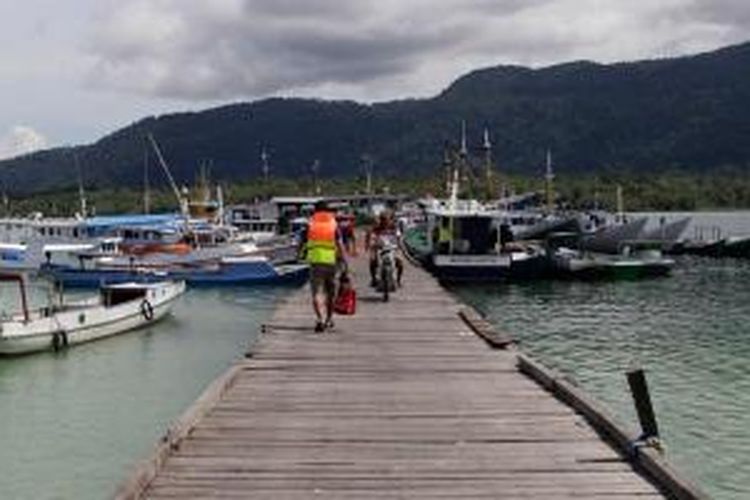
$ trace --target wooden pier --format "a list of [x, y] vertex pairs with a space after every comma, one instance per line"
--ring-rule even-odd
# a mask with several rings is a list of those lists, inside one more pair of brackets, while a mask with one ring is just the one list
[[294, 292], [278, 308], [250, 354], [214, 383], [171, 429], [155, 451], [118, 490], [118, 498], [366, 499], [371, 498], [610, 498], [700, 498], [704, 495], [669, 468], [654, 450], [641, 450], [636, 459], [617, 450], [628, 446], [631, 436], [618, 428], [596, 404], [514, 349], [495, 349], [508, 341], [479, 320], [459, 302], [424, 271], [407, 265], [403, 287], [386, 304], [367, 285], [366, 263], [362, 258], [352, 261], [359, 295], [358, 311], [354, 317], [337, 317], [335, 332], [314, 333], [308, 287]]

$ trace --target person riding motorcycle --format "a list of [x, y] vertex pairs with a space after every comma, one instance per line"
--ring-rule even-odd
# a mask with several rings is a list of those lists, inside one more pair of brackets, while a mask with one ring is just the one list
[[[376, 224], [367, 232], [365, 242], [365, 248], [369, 253], [370, 257], [369, 266], [371, 281], [371, 286], [375, 286], [377, 282], [376, 276], [378, 267], [378, 252], [384, 238], [391, 238], [395, 241], [399, 235], [398, 229], [389, 211], [384, 211], [379, 214]], [[400, 288], [404, 268], [403, 261], [398, 255], [395, 256], [396, 278], [396, 285]]]

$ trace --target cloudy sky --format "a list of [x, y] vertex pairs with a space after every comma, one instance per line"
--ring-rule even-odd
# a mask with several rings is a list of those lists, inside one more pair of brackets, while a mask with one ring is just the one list
[[353, 99], [370, 102], [393, 98], [430, 96], [440, 91], [456, 77], [473, 69], [501, 64], [521, 64], [537, 67], [581, 58], [604, 62], [682, 55], [750, 40], [750, 4], [745, 0], [162, 0], [29, 0], [14, 2], [7, 0], [0, 3], [0, 158], [44, 147], [86, 143], [144, 116], [179, 110], [200, 109], [222, 103], [273, 96], [306, 96]]

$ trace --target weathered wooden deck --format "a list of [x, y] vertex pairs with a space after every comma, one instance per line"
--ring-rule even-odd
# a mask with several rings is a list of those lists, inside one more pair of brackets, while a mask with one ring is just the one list
[[308, 287], [295, 292], [278, 308], [250, 357], [242, 361], [210, 388], [169, 434], [154, 456], [120, 489], [120, 498], [262, 498], [266, 499], [465, 498], [662, 498], [661, 490], [640, 474], [594, 431], [585, 418], [518, 371], [516, 350], [493, 350], [458, 317], [459, 303], [422, 270], [407, 266], [404, 288], [385, 304], [366, 286], [367, 274], [363, 260], [354, 261], [360, 299], [355, 317], [337, 317], [336, 331], [314, 334]]

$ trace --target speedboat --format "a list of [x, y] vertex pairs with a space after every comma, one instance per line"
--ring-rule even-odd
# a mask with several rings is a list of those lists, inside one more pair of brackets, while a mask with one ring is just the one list
[[23, 354], [51, 350], [58, 351], [74, 345], [95, 340], [129, 331], [155, 322], [167, 315], [176, 301], [185, 291], [185, 281], [165, 281], [150, 283], [131, 282], [101, 286], [98, 295], [87, 299], [66, 302], [62, 296], [47, 306], [33, 311], [29, 309], [26, 294], [26, 275], [6, 273], [0, 276], [0, 281], [15, 281], [19, 285], [22, 307], [22, 312], [3, 318], [0, 322], [0, 354], [5, 355]]
[[664, 257], [658, 243], [648, 242], [623, 242], [618, 253], [614, 254], [593, 252], [581, 248], [579, 235], [572, 233], [556, 233], [547, 238], [547, 249], [551, 276], [561, 278], [594, 280], [599, 279], [634, 279], [668, 275], [676, 262], [672, 259]]

